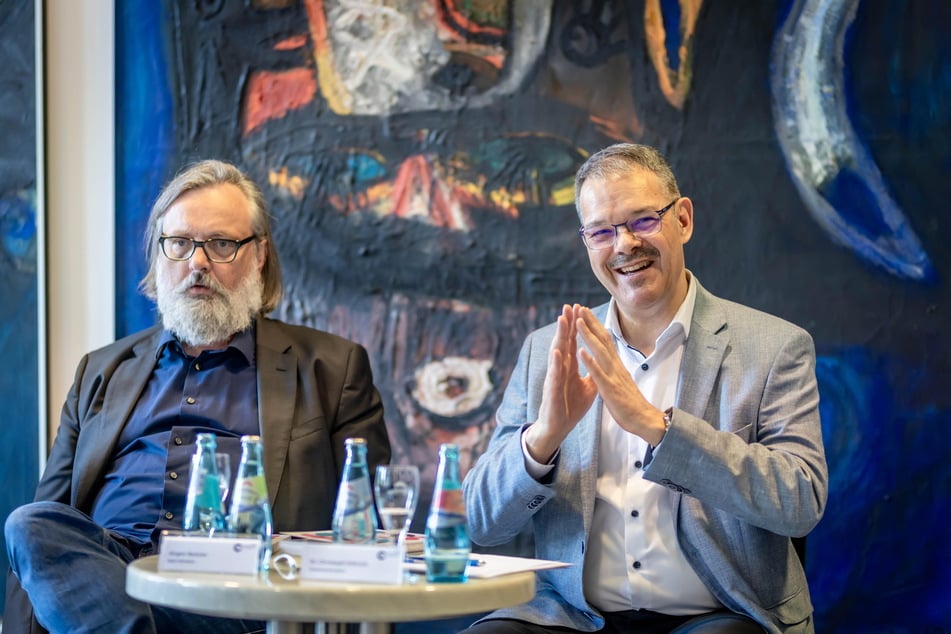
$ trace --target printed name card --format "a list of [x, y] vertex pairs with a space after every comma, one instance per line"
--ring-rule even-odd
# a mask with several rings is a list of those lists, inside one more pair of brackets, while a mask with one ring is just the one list
[[262, 544], [260, 538], [236, 537], [217, 537], [182, 535], [163, 535], [161, 543], [157, 570], [162, 571], [216, 573], [239, 575], [254, 575], [258, 573], [260, 551]]
[[331, 544], [309, 543], [299, 549], [301, 578], [310, 580], [324, 581], [391, 584], [401, 584], [403, 578], [402, 567], [405, 550], [402, 546], [371, 544]]

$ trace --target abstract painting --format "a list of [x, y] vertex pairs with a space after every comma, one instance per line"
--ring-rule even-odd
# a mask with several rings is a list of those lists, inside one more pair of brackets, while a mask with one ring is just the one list
[[237, 162], [262, 184], [273, 211], [288, 292], [275, 316], [357, 339], [369, 350], [397, 460], [419, 464], [430, 483], [438, 445], [449, 440], [462, 446], [465, 468], [478, 458], [493, 430], [493, 415], [525, 334], [554, 318], [563, 303], [598, 304], [607, 298], [588, 268], [573, 204], [572, 174], [588, 154], [620, 139], [656, 145], [669, 157], [684, 191], [696, 204], [696, 233], [687, 248], [687, 264], [709, 290], [804, 325], [815, 338], [832, 491], [826, 517], [808, 538], [807, 565], [819, 632], [909, 632], [951, 627], [951, 550], [944, 544], [948, 518], [951, 336], [948, 332], [949, 215], [940, 210], [951, 189], [951, 50], [944, 37], [951, 6], [905, 0], [507, 0], [264, 0], [195, 2], [130, 0], [117, 5], [118, 335], [155, 323], [154, 309], [135, 289], [145, 271], [139, 244], [151, 200], [179, 166], [199, 158], [218, 157]]
[[[15, 508], [32, 500], [39, 468], [39, 382], [37, 244], [37, 98], [35, 84], [37, 69], [34, 31], [37, 19], [34, 0], [11, 0], [0, 3], [0, 143], [0, 264], [3, 270], [0, 281], [0, 356], [7, 368], [0, 375], [0, 402], [5, 403], [0, 426], [0, 522]], [[0, 533], [0, 568], [7, 569], [5, 542]], [[5, 583], [5, 574], [0, 580], [0, 609], [2, 613]]]

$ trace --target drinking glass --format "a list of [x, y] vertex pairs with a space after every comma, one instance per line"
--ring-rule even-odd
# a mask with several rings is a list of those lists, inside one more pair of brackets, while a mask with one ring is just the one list
[[404, 541], [417, 504], [419, 489], [419, 470], [415, 465], [391, 464], [377, 466], [374, 485], [375, 499], [379, 516], [391, 542], [399, 545]]
[[227, 500], [231, 485], [231, 467], [230, 454], [224, 453], [216, 453], [215, 457], [218, 474], [218, 482], [220, 495], [222, 506], [222, 512], [225, 513], [228, 508]]

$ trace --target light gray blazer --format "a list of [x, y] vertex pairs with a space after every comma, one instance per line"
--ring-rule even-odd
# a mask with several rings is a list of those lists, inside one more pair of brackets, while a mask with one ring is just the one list
[[[645, 468], [644, 478], [669, 488], [667, 499], [675, 510], [679, 543], [694, 570], [720, 602], [733, 611], [750, 616], [770, 632], [813, 632], [812, 609], [806, 577], [788, 537], [805, 535], [820, 521], [827, 499], [828, 476], [821, 436], [813, 340], [806, 331], [778, 318], [713, 296], [694, 279], [698, 292], [680, 373], [672, 425]], [[550, 483], [538, 483], [525, 470], [519, 430], [537, 418], [554, 325], [548, 325], [527, 337], [497, 414], [497, 427], [489, 446], [463, 482], [472, 540], [486, 546], [505, 544], [524, 530], [533, 532], [537, 557], [573, 563], [572, 567], [539, 572], [536, 597], [526, 604], [498, 611], [492, 615], [594, 632], [604, 625], [598, 610], [586, 602], [582, 582], [584, 553], [590, 534], [595, 498], [602, 401], [599, 397], [562, 445]], [[608, 306], [602, 304], [594, 313], [604, 322]]]

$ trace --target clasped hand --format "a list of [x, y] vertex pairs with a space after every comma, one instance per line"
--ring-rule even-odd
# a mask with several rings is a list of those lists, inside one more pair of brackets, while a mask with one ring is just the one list
[[[526, 445], [533, 458], [541, 463], [547, 463], [567, 436], [593, 404], [596, 396], [600, 394], [608, 410], [619, 426], [656, 446], [663, 437], [665, 429], [662, 412], [648, 402], [621, 361], [613, 336], [595, 316], [589, 308], [575, 304], [565, 306], [557, 321], [556, 332], [551, 346], [538, 419], [525, 432]], [[581, 376], [579, 359], [588, 371], [586, 376]], [[579, 336], [584, 345], [581, 349], [578, 345]]]

